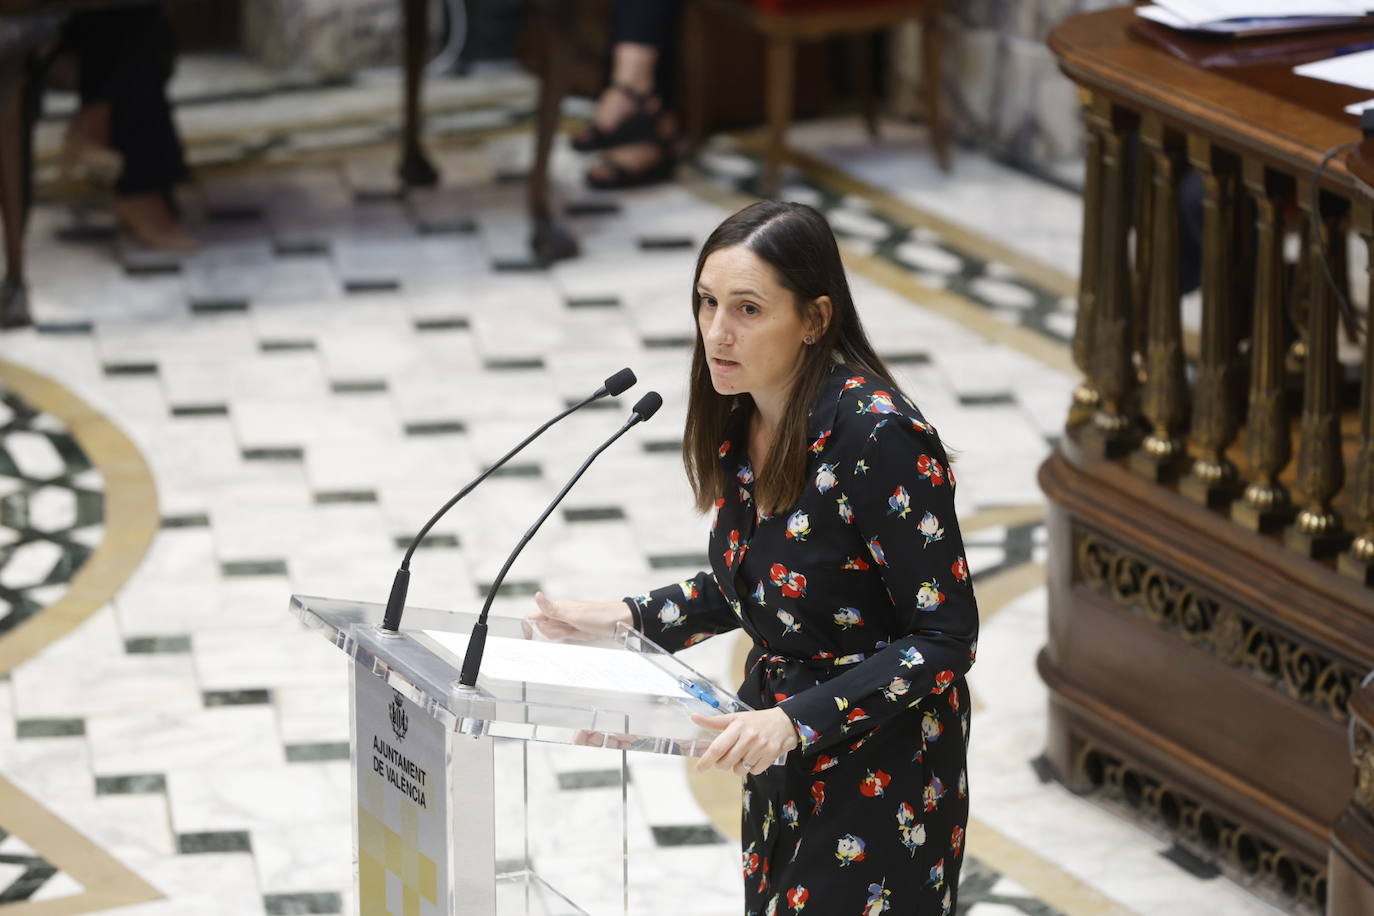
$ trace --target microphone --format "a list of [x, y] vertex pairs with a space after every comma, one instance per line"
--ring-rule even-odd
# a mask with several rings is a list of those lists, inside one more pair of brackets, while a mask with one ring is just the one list
[[526, 532], [507, 559], [489, 590], [478, 619], [472, 630], [460, 674], [459, 684], [462, 688], [475, 689], [484, 650], [488, 628], [487, 620], [492, 603], [507, 573], [520, 553], [548, 517], [599, 455], [637, 423], [650, 419], [662, 405], [662, 398], [657, 392], [649, 391], [634, 405], [629, 419], [591, 454], [570, 478], [542, 514]]
[[409, 564], [416, 549], [432, 528], [454, 505], [496, 470], [502, 466], [553, 425], [590, 403], [608, 396], [617, 396], [634, 385], [637, 379], [633, 371], [627, 367], [611, 375], [593, 394], [569, 407], [537, 429], [484, 471], [442, 506], [424, 525], [410, 544], [394, 578], [381, 627], [385, 631], [395, 635], [399, 627], [407, 596], [409, 580]]

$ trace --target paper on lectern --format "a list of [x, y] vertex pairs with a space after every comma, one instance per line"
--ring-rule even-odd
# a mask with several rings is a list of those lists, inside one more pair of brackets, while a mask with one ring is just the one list
[[[623, 650], [602, 648], [572, 644], [489, 636], [485, 646], [481, 670], [483, 675], [494, 678], [604, 691], [675, 696], [683, 696], [683, 691], [676, 679], [639, 654]], [[424, 634], [461, 659], [466, 653], [469, 635], [435, 630], [423, 630]]]

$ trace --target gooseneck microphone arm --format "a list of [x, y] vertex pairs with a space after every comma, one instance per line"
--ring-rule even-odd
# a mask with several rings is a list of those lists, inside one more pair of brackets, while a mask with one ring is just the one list
[[556, 423], [590, 403], [605, 397], [619, 395], [637, 382], [636, 376], [628, 367], [613, 374], [591, 395], [569, 407], [542, 425], [480, 474], [447, 502], [425, 523], [408, 547], [393, 581], [381, 628], [394, 634], [398, 630], [408, 591], [410, 562], [415, 551], [434, 525], [459, 501], [483, 481]]
[[504, 563], [488, 592], [477, 621], [474, 625], [461, 669], [459, 683], [462, 687], [471, 688], [475, 687], [482, 660], [488, 629], [487, 621], [492, 603], [507, 573], [520, 553], [549, 516], [598, 456], [636, 424], [653, 416], [661, 406], [663, 398], [656, 392], [650, 391], [639, 400], [632, 410], [630, 418], [610, 437], [595, 450], [574, 473], [537, 520], [526, 532]]

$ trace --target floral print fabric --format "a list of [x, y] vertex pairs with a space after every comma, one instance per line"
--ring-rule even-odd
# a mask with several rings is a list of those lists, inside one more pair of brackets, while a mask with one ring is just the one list
[[719, 454], [735, 484], [715, 504], [709, 548], [712, 570], [632, 600], [637, 629], [673, 651], [741, 626], [754, 643], [740, 698], [757, 709], [780, 706], [794, 722], [801, 744], [784, 763], [745, 780], [742, 863], [748, 915], [811, 914], [953, 914], [968, 810], [966, 754], [970, 722], [965, 674], [974, 659], [978, 624], [973, 590], [954, 511], [954, 476], [935, 430], [889, 383], [836, 366], [809, 418], [810, 456], [807, 487], [797, 504], [772, 516], [759, 510], [753, 499], [754, 474], [747, 452], [747, 411], [739, 411]]

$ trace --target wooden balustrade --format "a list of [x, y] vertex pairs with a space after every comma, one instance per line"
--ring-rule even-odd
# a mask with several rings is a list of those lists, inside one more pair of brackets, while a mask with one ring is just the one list
[[[1166, 33], [1150, 41], [1130, 7], [1071, 16], [1050, 35], [1064, 72], [1077, 83], [1087, 136], [1082, 271], [1072, 355], [1082, 374], [1061, 442], [1039, 472], [1049, 507], [1048, 641], [1037, 662], [1051, 699], [1046, 757], [1061, 780], [1162, 829], [1292, 913], [1368, 914], [1374, 898], [1374, 795], [1351, 805], [1349, 731], [1352, 716], [1363, 723], [1362, 784], [1374, 784], [1374, 689], [1359, 686], [1374, 664], [1374, 343], [1339, 352], [1341, 303], [1349, 282], [1345, 253], [1354, 233], [1374, 260], [1374, 140], [1366, 141], [1364, 184], [1354, 163], [1332, 157], [1314, 189], [1314, 173], [1329, 151], [1359, 136], [1343, 106], [1365, 96], [1294, 75], [1291, 54], [1321, 55], [1257, 38], [1233, 46]], [[1200, 315], [1180, 293], [1180, 207], [1201, 186], [1202, 250]], [[1335, 46], [1374, 39], [1372, 30], [1303, 39]]]
[[[1174, 485], [1183, 496], [1221, 512], [1256, 534], [1280, 534], [1288, 547], [1312, 559], [1331, 558], [1353, 542], [1338, 505], [1356, 518], [1361, 536], [1341, 568], [1367, 570], [1374, 561], [1374, 536], [1370, 521], [1374, 444], [1366, 421], [1357, 442], [1343, 442], [1342, 427], [1353, 427], [1357, 407], [1341, 400], [1346, 371], [1337, 358], [1338, 304], [1331, 280], [1348, 272], [1344, 254], [1352, 188], [1310, 190], [1310, 176], [1286, 171], [1165, 122], [1157, 113], [1133, 111], [1097, 93], [1082, 93], [1088, 135], [1083, 268], [1073, 354], [1084, 373], [1069, 431], [1089, 456], [1126, 459], [1131, 469], [1157, 483]], [[1179, 182], [1188, 167], [1200, 175], [1203, 191], [1202, 314], [1193, 352], [1185, 352], [1179, 289]], [[1285, 264], [1284, 241], [1287, 233], [1301, 235], [1300, 263]], [[1367, 348], [1363, 372], [1364, 402], [1371, 400]], [[1290, 428], [1290, 404], [1301, 404], [1296, 428]], [[1360, 467], [1346, 490], [1346, 467]], [[1136, 186], [1149, 178], [1146, 194]]]

